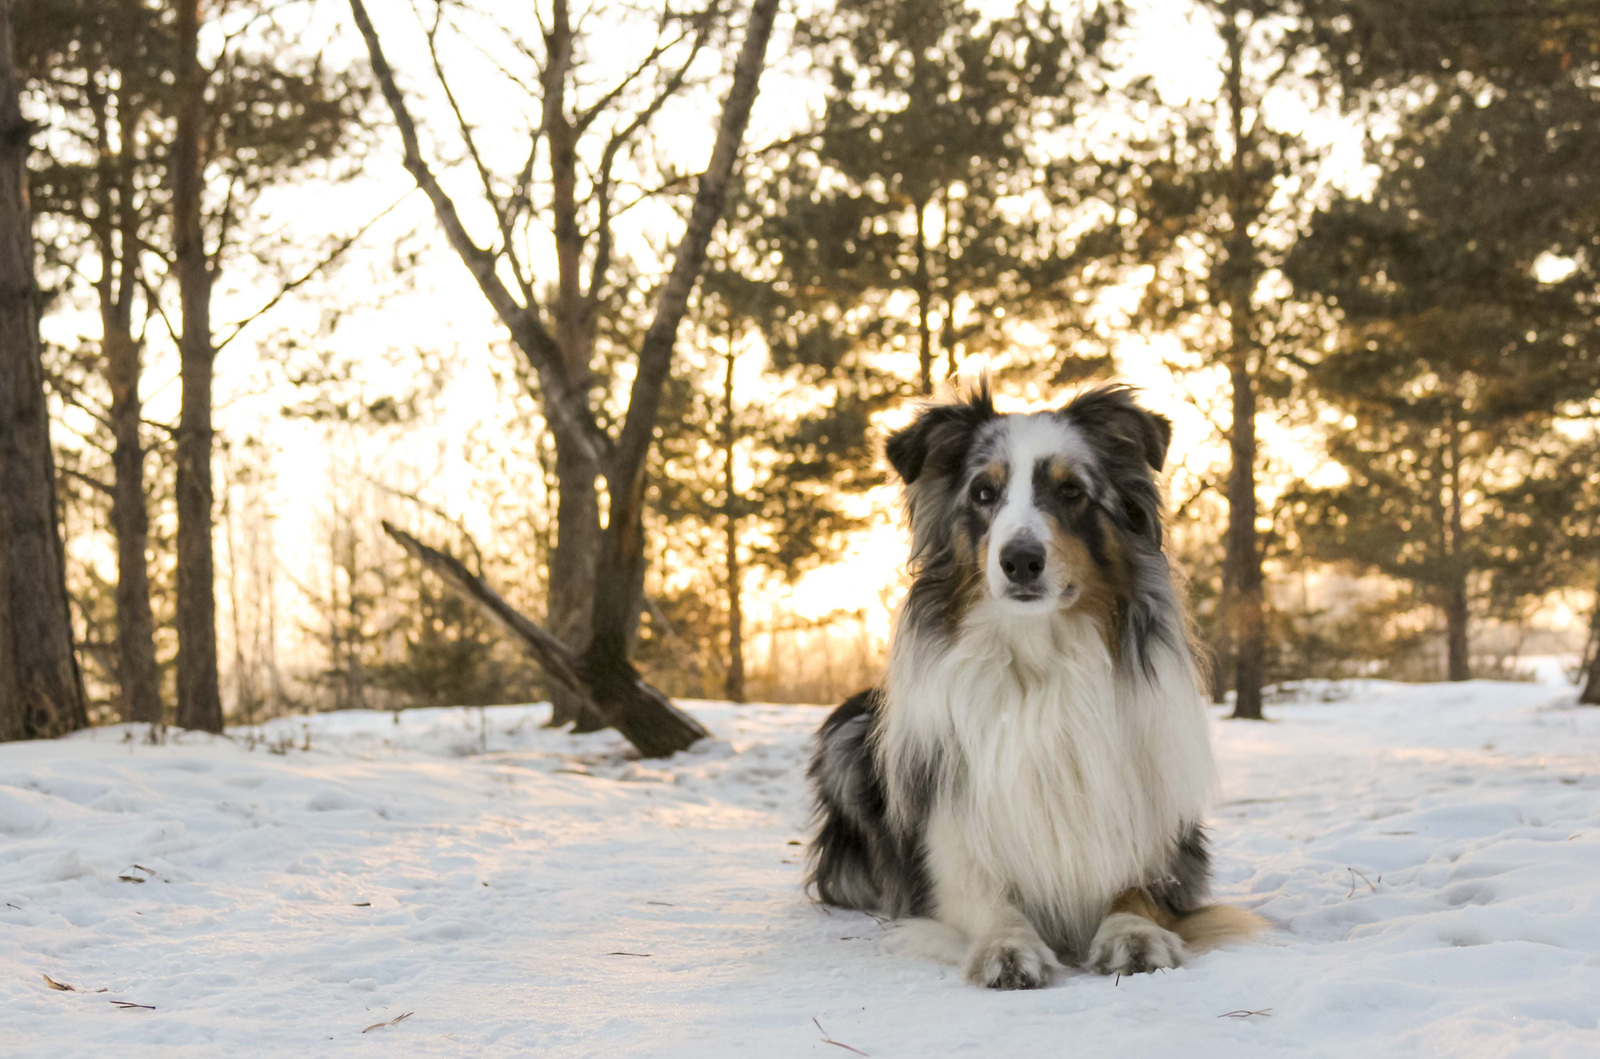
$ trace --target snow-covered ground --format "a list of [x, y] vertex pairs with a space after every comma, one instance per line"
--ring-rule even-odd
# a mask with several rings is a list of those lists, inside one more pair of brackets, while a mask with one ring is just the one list
[[286, 720], [226, 740], [189, 736], [153, 748], [112, 727], [56, 742], [0, 745], [0, 1048], [6, 1055], [262, 1054], [848, 1056], [834, 1041], [872, 1057], [953, 1055], [1434, 1056], [1600, 1055], [1600, 710], [1573, 709], [1571, 693], [1535, 684], [1304, 688], [1304, 701], [1276, 704], [1273, 724], [1215, 723], [1224, 790], [1213, 819], [1220, 898], [1260, 911], [1279, 927], [1263, 944], [1208, 954], [1173, 972], [1118, 981], [1076, 974], [1039, 993], [991, 993], [966, 986], [954, 970], [885, 951], [873, 918], [814, 906], [799, 891], [807, 810], [801, 766], [819, 709], [689, 704], [719, 739], [667, 762], [630, 762], [613, 734], [576, 737], [541, 729], [542, 707], [342, 715]]

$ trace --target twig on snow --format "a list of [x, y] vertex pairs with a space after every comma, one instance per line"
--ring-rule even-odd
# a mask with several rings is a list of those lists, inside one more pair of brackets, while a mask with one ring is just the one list
[[360, 1031], [364, 1034], [373, 1030], [386, 1027], [393, 1026], [410, 1017], [415, 1012], [406, 1012], [391, 1020], [371, 1025]]
[[858, 1055], [865, 1056], [868, 1054], [842, 1042], [833, 1039], [828, 1035], [826, 1030], [821, 1027], [817, 1019], [814, 1016], [812, 1021], [822, 1035], [821, 1040], [825, 1043], [839, 1047]]
[[[1346, 867], [1351, 874], [1351, 890], [1347, 895], [1347, 899], [1354, 896], [1356, 889], [1356, 881], [1357, 877], [1368, 886], [1372, 893], [1377, 893], [1377, 887], [1372, 880], [1368, 878], [1365, 874], [1352, 867]], [[1378, 874], [1377, 881], [1381, 882], [1382, 874]]]
[[1218, 1018], [1246, 1018], [1254, 1016], [1266, 1017], [1270, 1017], [1272, 1009], [1268, 1008], [1257, 1010], [1242, 1010], [1231, 1011], [1218, 1016]]
[[122, 1010], [140, 1009], [141, 1010], [156, 1010], [155, 1006], [119, 1000], [111, 1000], [110, 1003]]
[[54, 980], [47, 974], [43, 974], [42, 976], [52, 990], [61, 991], [77, 991], [75, 986]]
[[620, 951], [614, 951], [603, 954], [609, 956], [649, 957], [654, 954]]

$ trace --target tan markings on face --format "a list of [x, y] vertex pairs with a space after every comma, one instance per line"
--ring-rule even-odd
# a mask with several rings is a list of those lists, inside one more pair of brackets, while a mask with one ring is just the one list
[[973, 540], [965, 527], [958, 525], [953, 534], [952, 549], [963, 578], [951, 600], [949, 616], [952, 621], [957, 621], [984, 596], [985, 571], [990, 543], [989, 534], [986, 530], [977, 540]]
[[[1114, 652], [1119, 638], [1115, 635], [1117, 606], [1120, 595], [1117, 584], [1107, 576], [1096, 562], [1086, 542], [1061, 523], [1052, 520], [1049, 544], [1052, 559], [1065, 574], [1062, 598], [1066, 609], [1090, 616], [1094, 620], [1107, 647]], [[1108, 532], [1105, 537], [1109, 546], [1114, 537]], [[1120, 564], [1114, 559], [1112, 566], [1116, 568]]]
[[1073, 474], [1071, 465], [1064, 457], [1056, 456], [1051, 458], [1046, 468], [1047, 480], [1052, 488], [1059, 487]]

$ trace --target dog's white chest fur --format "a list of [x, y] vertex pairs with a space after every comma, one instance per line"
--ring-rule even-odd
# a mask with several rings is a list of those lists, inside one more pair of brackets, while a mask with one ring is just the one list
[[[971, 865], [1016, 902], [1054, 946], [1081, 949], [1118, 891], [1146, 879], [1165, 862], [1183, 825], [1199, 820], [1213, 786], [1213, 772], [1205, 717], [1187, 659], [1174, 649], [1159, 650], [1153, 677], [1120, 675], [1090, 618], [1072, 613], [1018, 620], [981, 603], [968, 613], [952, 643], [936, 646], [911, 637], [898, 638], [891, 661], [884, 722], [878, 749], [889, 777], [909, 774], [903, 766], [917, 760], [941, 762], [929, 812], [928, 865], [943, 903], [967, 884], [937, 877], [952, 864]], [[890, 785], [890, 812], [903, 811], [897, 800], [907, 796]]]

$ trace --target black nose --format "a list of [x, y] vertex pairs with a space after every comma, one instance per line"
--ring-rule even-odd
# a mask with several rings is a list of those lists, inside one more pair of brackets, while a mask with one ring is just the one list
[[1029, 585], [1038, 580], [1044, 569], [1046, 560], [1046, 552], [1042, 543], [1031, 539], [1012, 540], [1003, 547], [1000, 556], [1000, 566], [1007, 579], [1014, 584], [1021, 586]]

